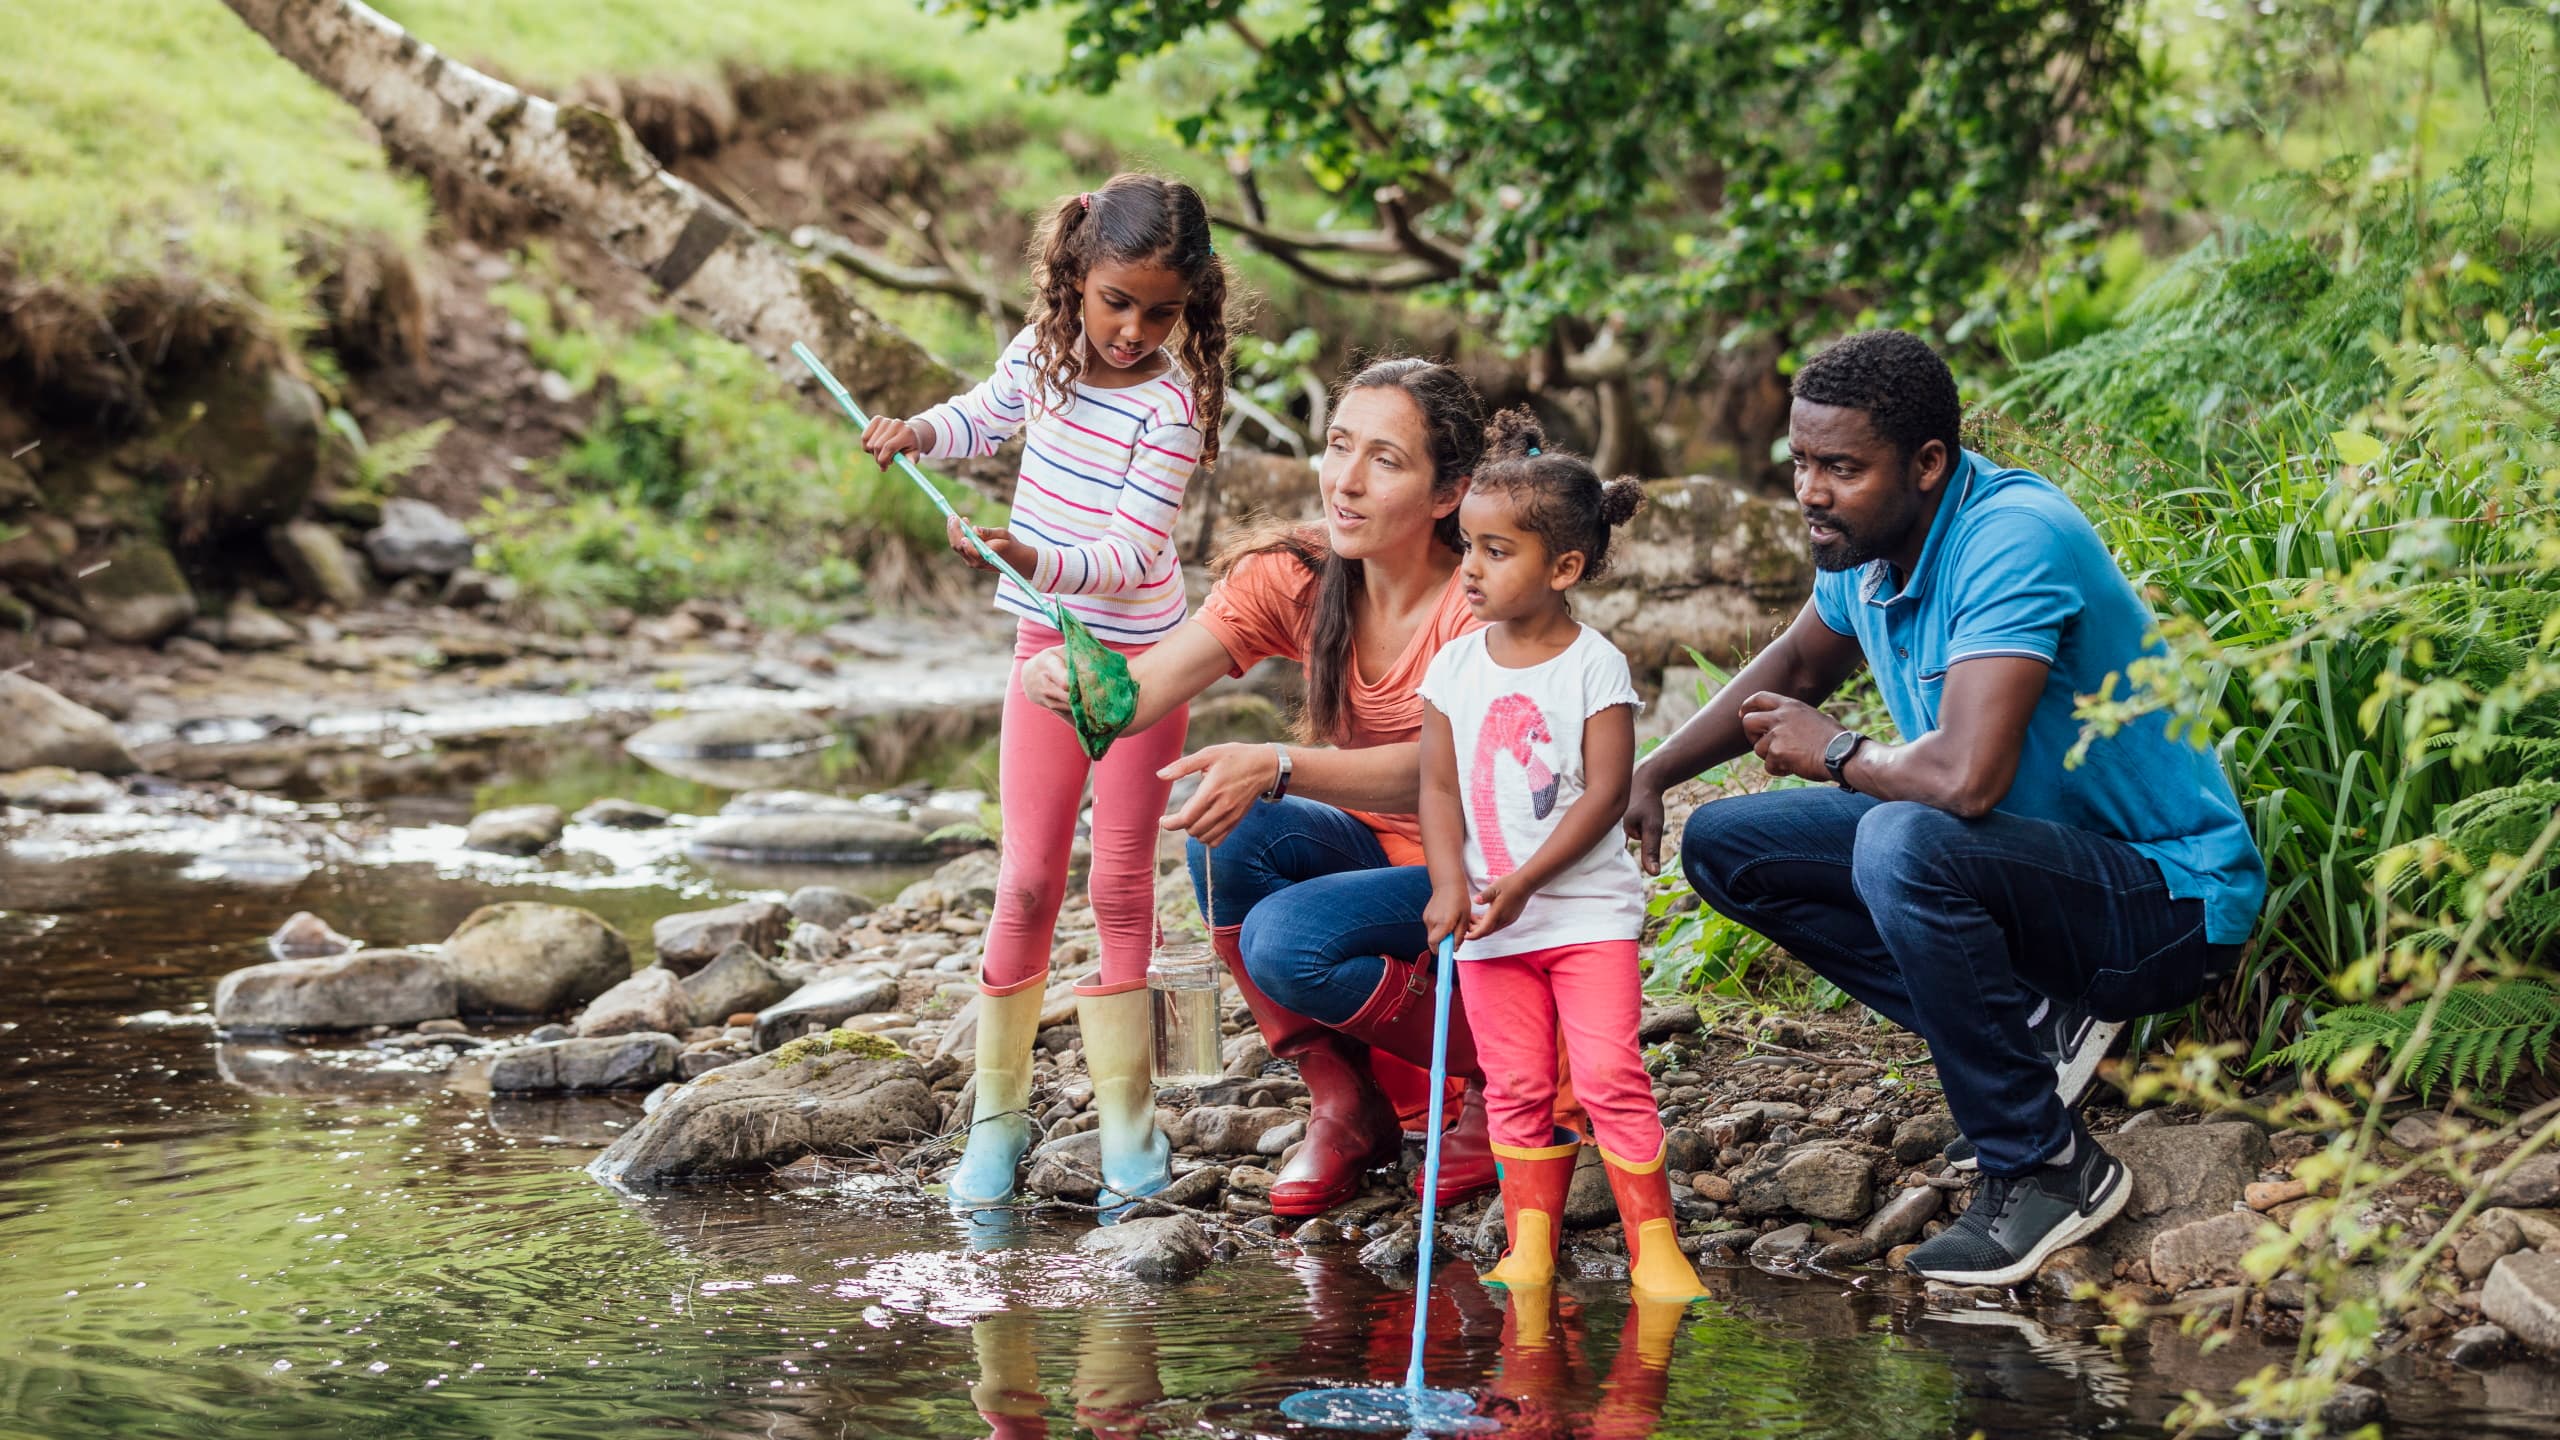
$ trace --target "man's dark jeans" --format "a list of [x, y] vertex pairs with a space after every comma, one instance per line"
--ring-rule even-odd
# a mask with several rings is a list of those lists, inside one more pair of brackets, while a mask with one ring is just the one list
[[2041, 997], [2064, 1002], [2108, 1020], [2128, 1020], [2182, 1006], [2230, 969], [2241, 947], [2206, 943], [2202, 901], [2170, 897], [2157, 864], [2123, 842], [2047, 822], [1996, 814], [1972, 821], [1914, 802], [1884, 802], [1823, 785], [1721, 799], [1698, 808], [1685, 826], [1680, 857], [1689, 882], [1713, 909], [1766, 935], [1869, 1008], [1927, 1040], [1953, 1115], [1991, 1175], [2018, 1175], [2054, 1157], [2069, 1143], [2070, 1123], [2027, 1024]]

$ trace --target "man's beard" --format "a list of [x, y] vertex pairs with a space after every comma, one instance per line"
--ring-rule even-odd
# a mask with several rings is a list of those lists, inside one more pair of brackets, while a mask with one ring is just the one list
[[1837, 538], [1829, 542], [1812, 542], [1811, 558], [1819, 571], [1838, 572], [1858, 568], [1876, 559], [1880, 552], [1857, 531], [1851, 530], [1827, 512], [1806, 511], [1804, 516], [1808, 523], [1819, 523], [1834, 530]]
[[1872, 523], [1852, 527], [1830, 511], [1801, 508], [1801, 513], [1808, 524], [1818, 523], [1836, 533], [1833, 541], [1811, 543], [1812, 558], [1819, 571], [1836, 572], [1862, 567], [1900, 548], [1907, 540], [1919, 509], [1919, 498], [1911, 484], [1910, 467], [1906, 466], [1905, 485], [1893, 510]]

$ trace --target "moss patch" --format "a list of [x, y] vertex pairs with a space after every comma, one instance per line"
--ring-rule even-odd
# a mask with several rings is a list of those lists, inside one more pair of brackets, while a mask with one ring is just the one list
[[904, 1051], [893, 1043], [869, 1033], [835, 1029], [790, 1042], [772, 1052], [776, 1068], [792, 1066], [823, 1057], [840, 1057], [846, 1059], [893, 1059], [903, 1057]]

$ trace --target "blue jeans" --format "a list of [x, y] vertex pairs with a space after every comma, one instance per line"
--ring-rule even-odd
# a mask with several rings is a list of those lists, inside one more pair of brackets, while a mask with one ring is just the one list
[[2158, 865], [2126, 843], [2057, 824], [1995, 813], [1972, 821], [1914, 802], [1883, 802], [1826, 785], [1713, 800], [1693, 812], [1684, 830], [1680, 857], [1688, 880], [1710, 907], [1766, 935], [1872, 1010], [1927, 1040], [1953, 1116], [1992, 1175], [2022, 1174], [2065, 1149], [2072, 1123], [2054, 1090], [2053, 1070], [2034, 1045], [2027, 1020], [2044, 998], [2071, 1005], [2107, 1020], [2128, 1020], [2186, 1005], [2231, 967], [2241, 947], [2206, 943], [2202, 901], [2170, 897]]
[[1422, 917], [1432, 890], [1425, 866], [1391, 866], [1374, 833], [1362, 822], [1327, 804], [1293, 797], [1251, 807], [1236, 829], [1213, 850], [1193, 839], [1186, 850], [1202, 913], [1219, 926], [1241, 925], [1240, 947], [1249, 976], [1267, 996], [1292, 1011], [1332, 1026], [1348, 1021], [1375, 992], [1384, 974], [1383, 954], [1416, 955], [1426, 947]]

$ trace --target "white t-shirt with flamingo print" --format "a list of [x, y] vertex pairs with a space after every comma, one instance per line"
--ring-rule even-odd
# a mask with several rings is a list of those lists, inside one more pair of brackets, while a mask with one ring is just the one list
[[[1626, 659], [1601, 633], [1585, 624], [1573, 642], [1551, 660], [1524, 668], [1506, 668], [1492, 658], [1485, 629], [1452, 640], [1437, 653], [1420, 686], [1421, 697], [1450, 721], [1466, 832], [1466, 864], [1472, 887], [1480, 888], [1533, 857], [1585, 789], [1583, 729], [1588, 718], [1616, 705], [1641, 706]], [[1620, 829], [1613, 823], [1595, 846], [1528, 899], [1513, 924], [1458, 949], [1460, 960], [1495, 958], [1569, 945], [1638, 939], [1644, 915], [1643, 879]]]

